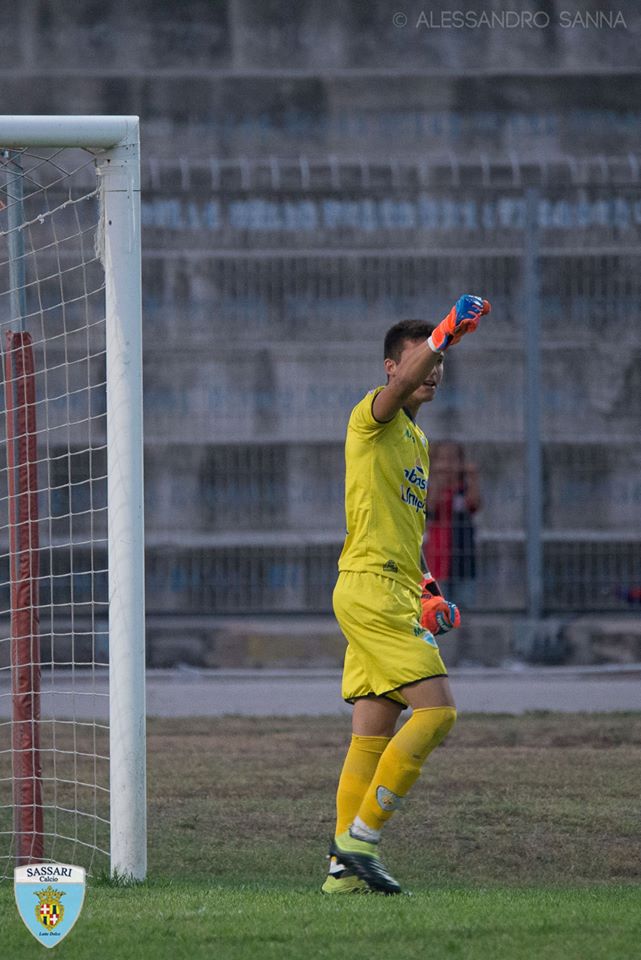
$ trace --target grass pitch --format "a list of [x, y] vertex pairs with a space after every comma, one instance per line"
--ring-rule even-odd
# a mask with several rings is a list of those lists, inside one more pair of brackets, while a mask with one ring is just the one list
[[[392, 871], [415, 896], [323, 898], [318, 892], [325, 870], [324, 854], [332, 828], [335, 784], [350, 731], [345, 718], [292, 719], [236, 718], [153, 721], [149, 729], [149, 774], [150, 880], [133, 889], [92, 882], [81, 918], [68, 938], [56, 948], [56, 956], [76, 960], [100, 957], [128, 960], [217, 958], [221, 960], [387, 958], [391, 956], [496, 960], [606, 960], [637, 957], [641, 938], [641, 823], [638, 816], [638, 772], [641, 767], [641, 714], [593, 715], [534, 714], [523, 716], [465, 716], [430, 760], [407, 805], [386, 828], [384, 856]], [[3, 922], [1, 955], [16, 960], [42, 957], [42, 949], [23, 926], [16, 912], [10, 883], [0, 886]]]

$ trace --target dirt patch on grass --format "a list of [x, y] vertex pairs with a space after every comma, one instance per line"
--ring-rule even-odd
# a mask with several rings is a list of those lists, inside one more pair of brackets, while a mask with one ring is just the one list
[[[508, 883], [603, 882], [641, 879], [641, 825], [637, 817], [638, 774], [641, 764], [641, 714], [578, 715], [537, 713], [520, 716], [463, 716], [448, 740], [430, 759], [404, 810], [385, 828], [387, 857], [410, 883]], [[294, 886], [322, 876], [324, 846], [333, 828], [335, 787], [350, 732], [347, 718], [258, 718], [156, 719], [149, 724], [150, 841], [152, 870], [162, 873], [174, 871], [177, 857], [197, 873], [215, 869], [217, 877], [242, 877], [248, 882], [269, 883], [270, 877], [286, 875]]]

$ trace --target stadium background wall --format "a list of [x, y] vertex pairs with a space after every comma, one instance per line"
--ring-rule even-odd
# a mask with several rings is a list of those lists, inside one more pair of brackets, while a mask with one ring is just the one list
[[[494, 328], [509, 339], [500, 353], [482, 335], [448, 362], [447, 388], [424, 423], [431, 437], [460, 440], [479, 465], [484, 508], [478, 517], [479, 588], [455, 657], [498, 660], [513, 649], [514, 627], [524, 613], [524, 531], [523, 340], [519, 325], [525, 233], [524, 188], [537, 188], [541, 247], [537, 267], [542, 326], [544, 612], [553, 624], [550, 656], [607, 657], [567, 643], [568, 622], [586, 614], [589, 633], [602, 612], [619, 615], [627, 636], [641, 577], [639, 246], [641, 199], [638, 147], [641, 83], [633, 31], [564, 29], [557, 24], [561, 3], [544, 3], [553, 23], [547, 30], [475, 31], [473, 58], [469, 33], [394, 27], [388, 3], [316, 5], [310, 2], [289, 7], [249, 0], [173, 4], [76, 3], [72, 23], [64, 2], [22, 1], [18, 22], [7, 7], [0, 39], [4, 101], [22, 113], [129, 113], [141, 115], [143, 140], [144, 295], [148, 606], [151, 661], [236, 662], [224, 641], [226, 616], [327, 615], [342, 531], [342, 439], [349, 406], [380, 379], [380, 342], [385, 328], [398, 317], [421, 314], [439, 318], [462, 289], [484, 290], [494, 303]], [[165, 644], [170, 616], [191, 617], [184, 643]], [[617, 5], [632, 23], [634, 3]], [[609, 349], [594, 354], [597, 336]]]

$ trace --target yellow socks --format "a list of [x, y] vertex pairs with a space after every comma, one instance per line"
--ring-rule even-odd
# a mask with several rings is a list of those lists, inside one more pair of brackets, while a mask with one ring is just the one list
[[355, 829], [362, 832], [362, 839], [375, 840], [385, 821], [389, 819], [416, 780], [429, 753], [439, 745], [451, 729], [456, 719], [456, 710], [452, 707], [435, 707], [414, 710], [410, 718], [393, 738], [353, 735], [344, 763], [339, 781], [336, 799], [337, 820], [335, 835], [340, 836], [356, 821]]
[[[418, 708], [385, 747], [356, 815], [356, 829], [363, 828], [363, 839], [375, 839], [385, 821], [389, 819], [420, 774], [421, 769], [429, 753], [442, 742], [454, 724], [457, 711], [452, 707]], [[347, 828], [348, 824], [337, 830], [337, 835]], [[364, 739], [380, 739], [384, 738], [359, 738]]]
[[335, 835], [340, 835], [348, 829], [357, 813], [379, 763], [380, 758], [390, 741], [389, 737], [373, 737], [353, 735], [344, 763], [339, 781], [336, 799], [337, 821]]

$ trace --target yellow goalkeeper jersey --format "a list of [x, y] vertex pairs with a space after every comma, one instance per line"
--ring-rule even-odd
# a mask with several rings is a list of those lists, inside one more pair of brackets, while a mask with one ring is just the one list
[[422, 431], [407, 412], [401, 410], [387, 423], [377, 423], [372, 412], [372, 402], [383, 386], [370, 391], [354, 408], [348, 423], [345, 447], [346, 471], [345, 501], [346, 523], [346, 538], [339, 560], [339, 571], [371, 572], [397, 580], [418, 594], [422, 575], [420, 557], [425, 527], [425, 507], [429, 470], [428, 442]]

